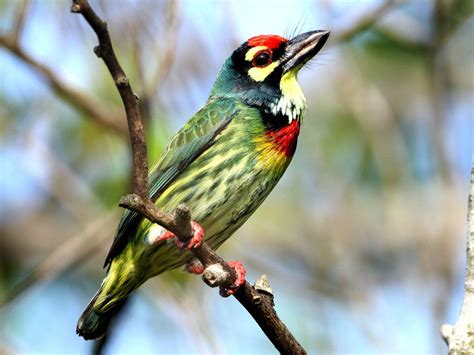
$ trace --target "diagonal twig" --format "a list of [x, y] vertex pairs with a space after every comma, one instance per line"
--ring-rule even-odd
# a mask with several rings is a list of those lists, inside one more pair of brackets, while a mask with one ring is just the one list
[[21, 47], [12, 37], [6, 36], [0, 36], [0, 47], [4, 47], [12, 54], [27, 64], [46, 79], [47, 84], [60, 96], [64, 98], [70, 105], [79, 111], [84, 112], [89, 118], [105, 128], [122, 136], [128, 133], [120, 118], [109, 114], [100, 108], [94, 100], [75, 88], [72, 87], [60, 79], [55, 72], [45, 65], [34, 58]]
[[342, 42], [346, 42], [352, 40], [355, 36], [371, 27], [387, 12], [395, 5], [402, 2], [395, 0], [385, 0], [378, 5], [369, 13], [364, 16], [354, 23], [348, 28], [346, 30], [336, 31], [332, 41], [334, 43]]
[[109, 240], [109, 235], [101, 232], [111, 226], [116, 217], [116, 213], [108, 213], [106, 216], [102, 217], [86, 227], [79, 233], [69, 238], [36, 266], [32, 272], [19, 282], [0, 299], [0, 307], [5, 306], [29, 288], [40, 280], [43, 281], [53, 279], [66, 270], [70, 269], [79, 264], [100, 249], [104, 242]]
[[128, 79], [115, 55], [107, 28], [107, 24], [98, 17], [87, 2], [88, 1], [73, 1], [71, 8], [71, 12], [76, 13], [81, 13], [97, 35], [100, 44], [94, 48], [95, 54], [104, 61], [113, 79], [122, 99], [125, 108], [130, 136], [133, 158], [133, 189], [136, 194], [145, 198], [148, 196], [148, 170], [147, 151], [138, 104], [138, 99], [132, 90]]
[[24, 26], [29, 13], [30, 8], [30, 4], [31, 5], [29, 0], [23, 0], [17, 7], [15, 11], [15, 18], [11, 35], [14, 41], [18, 43], [20, 39], [23, 32]]
[[[159, 210], [148, 197], [148, 175], [146, 146], [138, 104], [129, 82], [114, 53], [106, 23], [97, 16], [86, 0], [74, 0], [70, 11], [81, 14], [96, 33], [100, 44], [94, 50], [97, 55], [103, 59], [113, 78], [125, 107], [132, 146], [134, 169], [134, 194], [123, 197], [120, 202], [120, 206], [133, 210], [148, 218], [151, 222], [159, 224], [175, 234], [181, 241], [186, 242], [192, 237], [191, 218], [191, 213], [185, 206], [179, 205], [172, 215]], [[279, 318], [273, 307], [273, 296], [268, 285], [252, 287], [247, 281], [234, 295], [253, 317], [267, 336], [281, 353], [305, 354], [305, 351]], [[193, 253], [209, 271], [211, 266], [220, 265], [219, 271], [214, 272], [207, 272], [203, 275], [212, 286], [230, 286], [235, 280], [235, 271], [226, 264], [224, 260], [209, 247], [206, 242], [202, 242], [198, 247], [190, 249]]]

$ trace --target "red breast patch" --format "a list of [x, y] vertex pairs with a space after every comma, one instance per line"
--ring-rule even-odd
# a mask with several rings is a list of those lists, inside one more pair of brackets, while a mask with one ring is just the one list
[[250, 38], [247, 42], [247, 44], [252, 47], [261, 46], [266, 46], [266, 47], [271, 49], [275, 49], [279, 48], [282, 43], [288, 41], [287, 39], [277, 35], [261, 35]]
[[274, 145], [274, 148], [285, 156], [288, 157], [292, 157], [294, 153], [296, 148], [297, 140], [300, 130], [300, 122], [295, 119], [289, 124], [275, 131], [267, 131], [266, 135]]

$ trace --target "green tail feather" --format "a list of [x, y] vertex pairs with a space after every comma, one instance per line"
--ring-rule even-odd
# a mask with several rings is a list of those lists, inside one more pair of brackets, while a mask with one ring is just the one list
[[124, 258], [114, 261], [106, 277], [103, 281], [100, 288], [89, 303], [81, 315], [78, 321], [76, 330], [77, 334], [87, 340], [100, 338], [105, 335], [109, 327], [110, 323], [125, 303], [131, 292], [142, 283], [135, 278], [134, 268], [131, 256], [131, 249], [128, 254], [124, 253]]
[[126, 299], [121, 300], [113, 305], [110, 309], [103, 313], [96, 312], [93, 308], [102, 289], [100, 289], [92, 299], [79, 318], [76, 329], [77, 334], [87, 340], [97, 339], [103, 337], [106, 333], [110, 323], [122, 307]]

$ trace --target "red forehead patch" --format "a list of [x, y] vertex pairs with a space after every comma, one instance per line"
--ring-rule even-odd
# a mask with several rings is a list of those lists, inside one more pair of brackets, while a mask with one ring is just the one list
[[275, 49], [280, 47], [281, 43], [289, 41], [287, 39], [277, 35], [260, 35], [250, 38], [247, 42], [247, 44], [252, 47], [261, 46], [265, 46], [271, 49]]

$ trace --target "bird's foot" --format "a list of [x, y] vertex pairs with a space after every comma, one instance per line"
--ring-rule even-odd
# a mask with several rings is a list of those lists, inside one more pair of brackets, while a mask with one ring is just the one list
[[201, 243], [203, 239], [204, 235], [204, 231], [202, 227], [196, 222], [195, 221], [191, 221], [192, 231], [193, 229], [193, 235], [191, 239], [187, 242], [181, 242], [177, 237], [176, 240], [176, 244], [180, 249], [185, 250], [190, 250], [190, 249], [198, 247]]
[[193, 235], [190, 240], [186, 242], [182, 242], [177, 238], [175, 234], [167, 230], [162, 233], [157, 239], [156, 241], [159, 242], [169, 239], [174, 238], [176, 244], [179, 249], [184, 250], [189, 250], [197, 247], [201, 244], [204, 235], [204, 231], [202, 227], [195, 221], [191, 221], [191, 225], [193, 230]]
[[220, 289], [220, 295], [224, 297], [227, 297], [236, 293], [239, 288], [240, 287], [245, 284], [246, 269], [244, 267], [240, 261], [230, 261], [226, 263], [232, 268], [233, 268], [236, 274], [236, 279], [233, 284], [229, 287], [226, 288], [221, 286]]

